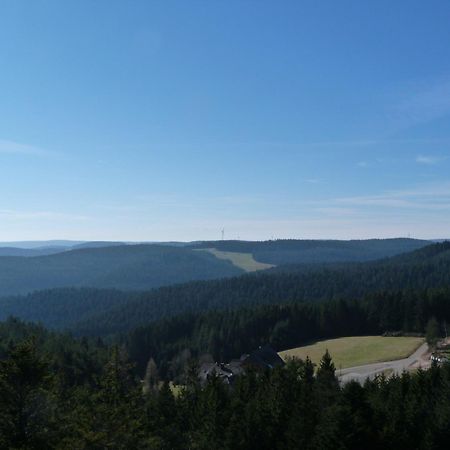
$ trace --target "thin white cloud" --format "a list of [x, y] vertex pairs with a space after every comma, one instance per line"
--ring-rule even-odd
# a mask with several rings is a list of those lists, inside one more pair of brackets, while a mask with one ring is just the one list
[[89, 217], [82, 215], [70, 214], [51, 211], [21, 211], [6, 209], [0, 209], [0, 218], [4, 219], [15, 220], [51, 220], [74, 221], [84, 221], [89, 219]]
[[356, 210], [352, 208], [338, 207], [321, 207], [319, 208], [315, 208], [316, 213], [317, 212], [322, 213], [334, 216], [348, 216], [353, 215], [357, 212]]
[[45, 157], [54, 156], [58, 154], [35, 146], [34, 146], [16, 142], [8, 140], [0, 139], [0, 154], [6, 154], [25, 155], [41, 157]]
[[388, 195], [381, 195], [379, 196], [363, 196], [343, 198], [336, 199], [337, 203], [356, 206], [369, 207], [381, 207], [404, 208], [408, 208], [420, 206], [416, 203], [399, 198], [392, 197]]
[[423, 185], [411, 190], [400, 190], [388, 191], [377, 195], [346, 197], [333, 199], [330, 203], [340, 205], [366, 207], [401, 208], [429, 210], [450, 210], [450, 183], [446, 183]]
[[438, 163], [442, 161], [447, 158], [432, 156], [418, 155], [416, 158], [416, 162], [420, 164], [431, 165], [437, 164]]
[[450, 113], [450, 79], [424, 84], [416, 84], [411, 87], [400, 102], [393, 107], [391, 117], [401, 128], [407, 128], [419, 124], [429, 122], [442, 117]]

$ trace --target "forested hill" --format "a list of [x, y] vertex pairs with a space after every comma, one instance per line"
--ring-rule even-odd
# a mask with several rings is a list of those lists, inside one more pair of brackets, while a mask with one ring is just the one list
[[163, 374], [173, 378], [179, 374], [180, 368], [178, 363], [188, 351], [192, 357], [197, 358], [204, 354], [211, 355], [215, 361], [227, 361], [247, 352], [249, 348], [257, 348], [268, 343], [278, 351], [300, 346], [311, 341], [338, 337], [366, 335], [380, 335], [384, 333], [425, 333], [428, 321], [434, 317], [439, 317], [440, 333], [445, 333], [444, 323], [450, 321], [450, 287], [437, 289], [415, 290], [375, 293], [356, 300], [334, 300], [312, 303], [290, 303], [279, 305], [266, 305], [227, 311], [211, 311], [201, 314], [187, 314], [161, 320], [133, 330], [122, 337], [131, 357], [137, 364], [138, 369], [142, 374], [149, 359], [153, 358]]
[[[290, 264], [308, 264], [365, 261], [400, 254], [423, 247], [428, 241], [408, 239], [388, 239], [384, 240], [340, 241], [283, 240], [259, 242], [233, 241], [216, 241], [178, 245], [174, 243], [158, 244], [139, 244], [129, 245], [118, 242], [98, 242], [74, 243], [70, 248], [58, 245], [42, 247], [25, 248], [0, 247], [0, 297], [9, 295], [24, 294], [37, 290], [65, 287], [113, 288], [125, 290], [143, 290], [196, 280], [208, 280], [234, 276], [244, 273], [245, 267], [227, 259], [228, 253], [221, 255], [220, 252], [237, 252], [262, 263], [279, 266]], [[220, 253], [215, 255], [200, 249], [217, 248]]]
[[249, 241], [209, 241], [191, 244], [191, 247], [201, 249], [214, 248], [220, 251], [251, 254], [256, 261], [274, 265], [294, 264], [307, 263], [360, 262], [374, 260], [389, 257], [421, 248], [430, 244], [429, 241], [404, 238], [391, 239], [345, 240], [275, 240], [255, 242]]
[[109, 247], [85, 248], [50, 255], [34, 257], [0, 257], [0, 296], [26, 293], [34, 290], [72, 286], [81, 286], [103, 288], [116, 288], [126, 290], [143, 290], [193, 280], [205, 280], [238, 275], [244, 272], [228, 261], [220, 260], [206, 252], [201, 252], [186, 248], [181, 248], [163, 245], [118, 245]]
[[334, 263], [318, 265], [309, 264], [287, 264], [282, 266], [271, 268], [270, 273], [300, 273], [315, 270], [319, 267], [325, 267], [332, 270], [344, 270], [346, 271], [363, 268], [387, 268], [391, 267], [392, 270], [400, 270], [404, 267], [427, 265], [431, 267], [434, 272], [434, 266], [437, 266], [438, 273], [440, 271], [439, 266], [440, 263], [446, 264], [450, 259], [450, 241], [445, 241], [425, 246], [407, 253], [401, 253], [388, 258], [384, 258], [374, 261], [369, 261], [363, 264], [355, 263]]
[[143, 294], [139, 297], [79, 324], [73, 329], [80, 334], [106, 334], [124, 332], [149, 322], [184, 313], [194, 313], [210, 310], [233, 309], [258, 305], [346, 298], [360, 298], [369, 293], [381, 291], [394, 291], [402, 289], [425, 289], [450, 285], [450, 242], [434, 244], [430, 247], [412, 252], [409, 257], [397, 257], [380, 262], [343, 265], [302, 268], [302, 272], [264, 272], [228, 279], [189, 283], [184, 285], [167, 287]]
[[[343, 240], [297, 240], [293, 239], [261, 241], [225, 241], [181, 242], [145, 243], [145, 245], [161, 245], [182, 248], [201, 249], [214, 248], [220, 251], [250, 254], [259, 262], [275, 265], [306, 263], [319, 263], [365, 261], [383, 258], [414, 250], [430, 244], [430, 241], [402, 238], [393, 239]], [[114, 246], [137, 245], [123, 242], [107, 241], [89, 241], [85, 242], [57, 241], [44, 241], [40, 242], [32, 242], [0, 243], [0, 256], [25, 256], [30, 257], [47, 255], [81, 249], [110, 247]]]
[[54, 329], [64, 329], [69, 328], [79, 322], [89, 319], [92, 315], [106, 312], [113, 308], [127, 303], [134, 299], [140, 298], [140, 294], [136, 293], [110, 289], [78, 288], [57, 288], [53, 289], [38, 291], [22, 296], [5, 297], [0, 299], [0, 322], [12, 316], [19, 317], [23, 320], [41, 323], [47, 327]]
[[67, 250], [63, 247], [44, 247], [36, 249], [32, 249], [13, 247], [0, 247], [0, 257], [7, 256], [33, 257], [40, 256], [49, 255], [59, 253]]
[[108, 247], [126, 244], [124, 242], [106, 241], [86, 241], [88, 242], [76, 241], [18, 241], [20, 242], [2, 243], [0, 241], [0, 256], [15, 256], [32, 257], [48, 255], [70, 251], [85, 248], [95, 248]]
[[[199, 281], [161, 288], [145, 292], [128, 292], [115, 290], [66, 288], [49, 290], [22, 296], [0, 298], [0, 320], [12, 315], [31, 321], [38, 321], [50, 327], [62, 329], [69, 327], [79, 334], [92, 334], [103, 335], [127, 331], [150, 322], [185, 313], [196, 313], [217, 309], [235, 309], [258, 305], [346, 298], [360, 298], [369, 293], [385, 290], [392, 291], [403, 289], [424, 289], [449, 285], [450, 261], [450, 242], [429, 246], [406, 255], [400, 255], [383, 261], [332, 265], [293, 266], [220, 280]], [[216, 261], [212, 255], [195, 251], [196, 256], [206, 257], [206, 261]], [[169, 252], [180, 250], [165, 247]], [[123, 247], [116, 247], [113, 251], [118, 251]]]
[[108, 348], [101, 341], [73, 340], [68, 336], [49, 332], [37, 326], [12, 320], [0, 324], [0, 449], [160, 449], [288, 450], [307, 449], [311, 450], [410, 449], [438, 450], [448, 448], [450, 412], [450, 365], [434, 366], [430, 370], [368, 380], [363, 386], [353, 382], [340, 386], [332, 359], [328, 353], [324, 354], [314, 377], [314, 367], [309, 359], [289, 361], [285, 367], [278, 367], [257, 375], [251, 370], [237, 378], [233, 389], [228, 389], [219, 377], [210, 377], [203, 386], [199, 383], [196, 366], [188, 363], [175, 396], [167, 382], [160, 383], [160, 373], [154, 361], [150, 360], [144, 379], [136, 375], [125, 352], [116, 347]]

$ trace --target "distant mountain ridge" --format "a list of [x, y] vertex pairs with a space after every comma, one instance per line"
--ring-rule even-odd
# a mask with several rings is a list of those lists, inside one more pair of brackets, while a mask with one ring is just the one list
[[15, 247], [0, 247], [0, 257], [5, 256], [31, 257], [49, 255], [53, 254], [60, 253], [68, 250], [64, 247], [45, 247], [32, 249]]
[[244, 272], [228, 261], [221, 260], [205, 252], [198, 252], [191, 249], [160, 245], [141, 244], [143, 245], [124, 245], [106, 246], [100, 245], [95, 248], [83, 248], [35, 257], [6, 256], [0, 257], [0, 296], [23, 294], [36, 290], [64, 287], [82, 287], [115, 288], [126, 290], [147, 290], [152, 288], [195, 280], [203, 280], [235, 276]]
[[46, 240], [42, 241], [20, 241], [0, 242], [0, 247], [10, 247], [26, 249], [46, 248], [51, 247], [59, 247], [70, 248], [76, 245], [84, 243], [86, 241], [61, 240]]
[[[195, 314], [213, 310], [233, 310], [244, 307], [249, 308], [262, 305], [270, 305], [344, 298], [356, 299], [381, 291], [395, 291], [403, 289], [426, 289], [450, 285], [450, 241], [440, 244], [434, 244], [412, 252], [379, 261], [359, 263], [341, 263], [318, 265], [281, 266], [274, 269], [221, 280], [197, 281], [171, 286], [162, 287], [146, 292], [126, 292], [114, 291], [110, 300], [103, 289], [55, 289], [31, 294], [25, 297], [13, 297], [0, 299], [0, 320], [12, 314], [28, 320], [38, 320], [49, 326], [60, 328], [70, 328], [78, 334], [103, 335], [123, 332], [165, 318], [187, 313]], [[120, 251], [120, 247], [108, 251]]]
[[264, 241], [208, 241], [192, 244], [192, 248], [214, 248], [220, 251], [247, 253], [251, 254], [257, 262], [275, 265], [294, 264], [307, 264], [341, 262], [358, 262], [374, 260], [409, 252], [429, 245], [430, 241], [405, 238], [393, 238], [388, 239], [348, 240], [296, 240], [292, 239]]
[[184, 243], [142, 244], [102, 241], [85, 242], [71, 241], [47, 241], [39, 243], [47, 245], [39, 247], [37, 242], [19, 243], [22, 247], [13, 248], [0, 246], [0, 296], [29, 293], [34, 290], [68, 287], [114, 288], [126, 290], [147, 290], [152, 288], [195, 280], [204, 280], [234, 276], [245, 272], [227, 258], [220, 259], [214, 255], [199, 251], [210, 247], [229, 252], [242, 252], [252, 256], [264, 269], [264, 263], [272, 265], [329, 263], [373, 260], [421, 248], [429, 242], [410, 239], [390, 239], [386, 240], [341, 241], [284, 240], [258, 242], [242, 241], [216, 241]]
[[[344, 298], [361, 298], [368, 294], [383, 291], [396, 291], [406, 289], [426, 289], [450, 286], [450, 241], [439, 244], [434, 244], [407, 254], [380, 261], [319, 266], [301, 267], [301, 271], [283, 271], [281, 267], [276, 271], [264, 271], [224, 280], [214, 280], [167, 287], [146, 293], [140, 297], [103, 313], [94, 316], [89, 320], [73, 328], [81, 334], [108, 334], [127, 331], [131, 329], [159, 319], [185, 313], [195, 313], [213, 310], [223, 310], [291, 302], [317, 301]], [[127, 316], [128, 324], [122, 318]]]

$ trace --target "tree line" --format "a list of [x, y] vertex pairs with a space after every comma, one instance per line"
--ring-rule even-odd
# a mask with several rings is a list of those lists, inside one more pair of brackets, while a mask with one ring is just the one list
[[326, 265], [308, 265], [279, 267], [275, 270], [225, 279], [190, 283], [162, 288], [148, 292], [80, 322], [71, 327], [74, 333], [81, 335], [101, 336], [128, 332], [133, 329], [161, 319], [189, 313], [196, 314], [214, 310], [228, 310], [289, 303], [314, 302], [341, 299], [359, 299], [371, 293], [380, 291], [419, 290], [448, 286], [448, 274], [450, 270], [450, 242], [429, 246], [411, 253], [381, 261], [369, 263]]
[[61, 370], [51, 370], [52, 356], [44, 353], [32, 338], [11, 345], [0, 362], [0, 449], [113, 449], [122, 450], [137, 449], [212, 450], [216, 449], [269, 450], [279, 449], [336, 450], [421, 449], [434, 450], [447, 448], [450, 435], [450, 366], [432, 367], [429, 371], [386, 378], [381, 376], [362, 385], [352, 382], [340, 387], [332, 359], [326, 352], [315, 374], [311, 361], [292, 360], [284, 367], [261, 373], [249, 372], [237, 379], [236, 384], [230, 389], [214, 376], [203, 386], [199, 383], [195, 364], [190, 364], [185, 372], [183, 387], [175, 394], [167, 383], [160, 383], [154, 378], [146, 377], [143, 384], [134, 374], [126, 355], [117, 346], [108, 350], [108, 358], [101, 368], [85, 369], [86, 380], [71, 380], [61, 376]]
[[324, 301], [342, 298], [357, 299], [375, 291], [395, 291], [407, 289], [417, 290], [435, 287], [448, 286], [448, 274], [450, 270], [450, 242], [429, 246], [412, 253], [377, 262], [348, 264], [286, 266], [263, 272], [225, 279], [193, 282], [156, 289], [145, 292], [127, 291], [87, 288], [65, 288], [44, 290], [27, 295], [0, 299], [0, 321], [11, 315], [30, 321], [40, 322], [47, 327], [62, 330], [69, 330], [80, 336], [103, 336], [128, 332], [137, 327], [181, 314], [195, 314], [213, 310], [225, 310], [257, 307], [263, 305]]
[[436, 318], [438, 322], [438, 332], [441, 336], [445, 330], [445, 323], [450, 322], [450, 288], [435, 288], [424, 290], [406, 290], [394, 292], [382, 292], [370, 294], [359, 300], [340, 299], [320, 302], [294, 303], [262, 306], [225, 311], [217, 311], [200, 314], [186, 314], [166, 319], [141, 327], [121, 335], [117, 339], [126, 346], [140, 373], [144, 372], [148, 359], [153, 358], [162, 374], [169, 379], [177, 378], [182, 370], [184, 364], [189, 357], [207, 357], [216, 361], [227, 361], [262, 345], [269, 343], [278, 351], [300, 346], [315, 340], [348, 336], [367, 335], [379, 335], [385, 333], [414, 333], [425, 334], [429, 319]]

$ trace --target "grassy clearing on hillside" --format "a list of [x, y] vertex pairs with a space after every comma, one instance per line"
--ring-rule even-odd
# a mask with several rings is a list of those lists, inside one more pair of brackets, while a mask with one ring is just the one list
[[252, 254], [248, 253], [241, 253], [224, 251], [220, 251], [214, 248], [204, 249], [211, 253], [219, 259], [229, 260], [236, 266], [248, 272], [250, 272], [267, 269], [274, 267], [273, 265], [259, 262], [254, 259]]
[[329, 340], [320, 341], [310, 345], [296, 348], [280, 352], [280, 356], [284, 359], [295, 356], [304, 359], [308, 356], [314, 363], [318, 364], [326, 349], [329, 351], [337, 369], [358, 366], [372, 363], [388, 361], [405, 358], [412, 354], [424, 341], [424, 338], [410, 337], [393, 337], [371, 336], [362, 336], [360, 337], [347, 337]]

